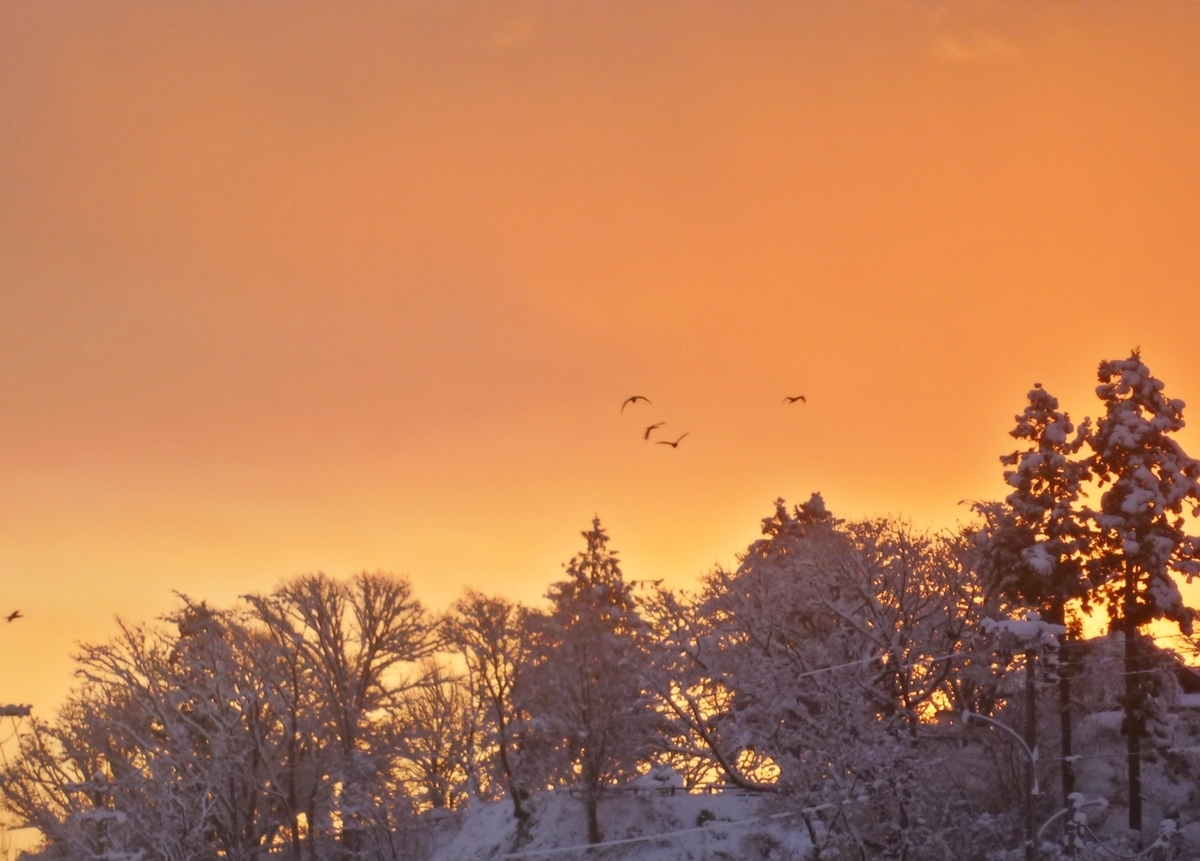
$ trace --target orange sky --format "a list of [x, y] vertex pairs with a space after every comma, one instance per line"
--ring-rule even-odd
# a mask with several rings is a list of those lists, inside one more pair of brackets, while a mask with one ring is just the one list
[[[0, 2], [0, 611], [20, 607], [28, 618], [0, 629], [0, 702], [31, 702], [46, 715], [68, 689], [72, 641], [108, 637], [114, 614], [143, 621], [171, 607], [173, 588], [223, 603], [301, 571], [383, 569], [410, 574], [422, 599], [441, 608], [467, 585], [533, 601], [576, 549], [593, 513], [602, 515], [630, 575], [684, 583], [749, 543], [777, 495], [797, 502], [817, 488], [841, 516], [898, 513], [939, 528], [963, 516], [958, 500], [1001, 496], [999, 456], [1031, 382], [1042, 381], [1076, 417], [1096, 412], [1094, 366], [1137, 345], [1170, 394], [1200, 404], [1200, 2], [788, 2], [772, 3]], [[639, 430], [653, 419], [688, 437], [677, 450], [642, 443]], [[780, 406], [781, 396], [804, 392], [808, 405]], [[617, 411], [631, 393], [655, 402]], [[1189, 429], [1182, 443], [1200, 454], [1200, 435]]]

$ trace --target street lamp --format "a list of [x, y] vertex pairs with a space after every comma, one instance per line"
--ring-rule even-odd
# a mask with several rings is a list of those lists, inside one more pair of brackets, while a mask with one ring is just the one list
[[1027, 776], [1028, 791], [1025, 801], [1026, 835], [1026, 861], [1036, 861], [1038, 854], [1034, 800], [1040, 793], [1037, 774], [1035, 666], [1039, 648], [1058, 649], [1058, 636], [1066, 632], [1065, 626], [1042, 621], [1038, 612], [1029, 611], [1024, 620], [983, 618], [980, 626], [984, 634], [998, 634], [1002, 641], [1015, 641], [1024, 649], [1025, 663], [1025, 733], [1023, 738], [1006, 725], [969, 711], [964, 711], [964, 720], [974, 717], [1001, 728], [1017, 739], [1028, 757]]
[[1019, 745], [1028, 758], [1027, 773], [1027, 785], [1028, 789], [1025, 800], [1026, 836], [1025, 853], [1026, 861], [1038, 861], [1038, 837], [1035, 818], [1034, 801], [1040, 792], [1036, 769], [1038, 756], [1036, 744], [1031, 748], [1021, 736], [1005, 724], [989, 717], [964, 709], [963, 714], [964, 723], [968, 723], [972, 718], [985, 722], [998, 728], [1009, 734]]

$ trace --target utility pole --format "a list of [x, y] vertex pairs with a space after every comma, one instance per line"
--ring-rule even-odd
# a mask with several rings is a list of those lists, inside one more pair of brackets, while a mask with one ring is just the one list
[[1124, 701], [1129, 797], [1128, 824], [1130, 830], [1142, 831], [1142, 820], [1141, 739], [1145, 722], [1145, 687], [1140, 671], [1138, 629], [1134, 615], [1137, 608], [1136, 580], [1133, 565], [1126, 559], [1125, 588], [1122, 625], [1124, 634], [1125, 703]]
[[1036, 813], [1034, 803], [1037, 786], [1036, 763], [1036, 705], [1035, 672], [1037, 650], [1030, 641], [1026, 641], [1025, 655], [1025, 743], [1033, 753], [1026, 765], [1026, 781], [1025, 814], [1027, 839], [1025, 855], [1027, 861], [1037, 861], [1038, 854]]
[[1070, 679], [1073, 667], [1071, 662], [1074, 656], [1074, 647], [1066, 635], [1059, 636], [1060, 648], [1056, 664], [1052, 669], [1058, 677], [1061, 760], [1061, 776], [1063, 803], [1065, 807], [1069, 807], [1076, 790], [1075, 782], [1071, 714], [1071, 692]]
[[98, 770], [90, 781], [68, 783], [64, 787], [67, 791], [85, 794], [92, 801], [93, 809], [80, 815], [81, 820], [93, 822], [96, 830], [96, 851], [92, 856], [95, 861], [142, 861], [144, 853], [140, 850], [130, 853], [113, 849], [109, 831], [109, 824], [122, 825], [126, 820], [126, 816], [123, 812], [110, 809], [111, 785], [107, 777]]

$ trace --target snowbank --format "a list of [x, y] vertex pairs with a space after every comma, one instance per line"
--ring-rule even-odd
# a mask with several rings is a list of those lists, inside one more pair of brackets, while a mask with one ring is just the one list
[[[602, 857], [608, 861], [708, 861], [743, 859], [750, 861], [799, 861], [810, 844], [799, 817], [769, 817], [763, 797], [724, 791], [720, 794], [689, 794], [685, 792], [641, 791], [612, 796], [600, 802], [600, 819], [606, 845]], [[562, 861], [585, 857], [587, 832], [582, 801], [563, 790], [537, 797], [534, 816], [522, 840], [510, 804], [504, 801], [481, 805], [467, 811], [460, 832], [433, 857], [432, 861], [479, 861], [485, 859], [523, 858]]]

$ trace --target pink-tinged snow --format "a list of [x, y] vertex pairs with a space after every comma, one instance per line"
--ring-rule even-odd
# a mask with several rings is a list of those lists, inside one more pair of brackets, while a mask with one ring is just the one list
[[[679, 792], [672, 796], [652, 791], [617, 795], [601, 801], [599, 815], [605, 842], [615, 843], [604, 850], [605, 861], [714, 861], [732, 859], [787, 861], [803, 858], [810, 844], [800, 817], [765, 819], [769, 812], [762, 797], [729, 792], [715, 795]], [[474, 806], [465, 813], [461, 831], [434, 855], [431, 861], [481, 861], [485, 859], [519, 859], [565, 861], [588, 857], [586, 826], [582, 801], [563, 791], [538, 795], [529, 838], [519, 844], [511, 804], [505, 801]], [[663, 835], [656, 839], [622, 843], [626, 840]]]
[[[1179, 695], [1175, 713], [1166, 716], [1165, 735], [1160, 740], [1163, 749], [1171, 753], [1145, 755], [1142, 765], [1145, 834], [1154, 835], [1165, 817], [1178, 822], [1186, 858], [1200, 858], [1200, 791], [1193, 776], [1200, 772], [1200, 720], [1190, 713], [1194, 695]], [[1076, 728], [1076, 750], [1080, 756], [1075, 765], [1077, 786], [1087, 798], [1103, 797], [1109, 800], [1108, 808], [1091, 818], [1093, 828], [1103, 837], [1123, 833], [1127, 819], [1127, 795], [1126, 762], [1124, 757], [1125, 739], [1121, 732], [1124, 715], [1121, 710], [1095, 712], [1083, 717]], [[1144, 754], [1152, 746], [1148, 744], [1143, 747]]]

